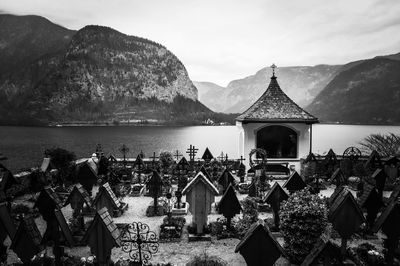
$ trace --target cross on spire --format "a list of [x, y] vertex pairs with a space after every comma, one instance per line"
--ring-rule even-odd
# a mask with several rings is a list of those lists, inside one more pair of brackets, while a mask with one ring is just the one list
[[272, 76], [273, 77], [275, 77], [275, 70], [277, 67], [274, 63], [271, 65], [272, 73], [273, 71]]
[[225, 157], [224, 156], [223, 150], [220, 155], [221, 156], [216, 157], [222, 162], [223, 161]]

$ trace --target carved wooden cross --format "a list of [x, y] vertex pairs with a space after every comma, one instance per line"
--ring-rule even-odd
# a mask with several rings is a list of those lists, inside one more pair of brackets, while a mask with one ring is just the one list
[[189, 154], [190, 161], [194, 161], [195, 156], [198, 150], [194, 145], [190, 145], [189, 149], [185, 152]]
[[223, 161], [225, 157], [224, 158], [224, 154], [222, 151], [219, 157], [216, 157], [222, 162]]
[[242, 162], [246, 160], [245, 158], [242, 157], [244, 156], [240, 156], [240, 159], [237, 160], [241, 163], [240, 164], [244, 163]]
[[154, 168], [156, 160], [157, 159], [160, 157], [157, 157], [155, 152], [153, 152], [153, 156], [150, 156], [150, 159], [152, 159], [152, 164]]
[[126, 155], [129, 151], [129, 149], [124, 143], [120, 148], [119, 150], [123, 155], [124, 164], [126, 164]]
[[180, 160], [178, 159], [184, 155], [180, 154], [178, 150], [176, 150], [174, 156], [178, 162]]

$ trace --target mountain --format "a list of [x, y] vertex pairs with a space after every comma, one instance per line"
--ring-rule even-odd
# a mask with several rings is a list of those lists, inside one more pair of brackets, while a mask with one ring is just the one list
[[[94, 123], [152, 120], [158, 123], [197, 123], [208, 118], [216, 120], [223, 119], [228, 116], [215, 114], [197, 100], [197, 90], [190, 79], [184, 66], [180, 60], [162, 45], [152, 41], [138, 37], [126, 35], [108, 27], [96, 26], [86, 26], [75, 33], [54, 24], [43, 18], [35, 16], [17, 16], [1, 15], [1, 20], [8, 28], [0, 39], [2, 54], [8, 54], [11, 60], [17, 52], [15, 46], [24, 51], [23, 55], [17, 56], [18, 66], [7, 71], [3, 70], [0, 76], [0, 124], [35, 124], [87, 122]], [[33, 26], [33, 33], [27, 34], [23, 28], [33, 20], [37, 23]], [[22, 30], [14, 32], [15, 27]]]
[[33, 61], [46, 54], [56, 53], [66, 48], [75, 32], [55, 24], [44, 18], [39, 16], [35, 16], [31, 15], [27, 16], [18, 16], [6, 14], [0, 14], [0, 56], [1, 60], [0, 69], [0, 77]]
[[226, 101], [224, 100], [229, 92], [229, 90], [224, 87], [221, 86], [211, 82], [201, 82], [193, 81], [193, 82], [196, 87], [198, 91], [198, 97], [199, 101], [203, 103], [212, 110], [215, 111], [222, 111], [227, 108], [226, 107]]
[[[242, 79], [231, 81], [225, 89], [220, 87], [212, 89], [210, 86], [207, 86], [208, 91], [200, 98], [200, 101], [215, 111], [230, 113], [239, 113], [245, 110], [260, 97], [267, 87], [269, 83], [271, 72], [270, 68], [267, 67], [260, 70], [255, 74]], [[310, 103], [313, 99], [333, 78], [341, 67], [340, 65], [319, 65], [315, 66], [304, 66], [284, 67], [278, 68], [276, 74], [280, 84], [285, 93], [301, 106], [303, 107]], [[202, 82], [201, 85], [207, 85], [207, 83]]]
[[335, 76], [331, 82], [325, 87], [306, 109], [317, 116], [321, 121], [362, 124], [396, 124], [400, 123], [400, 111], [399, 107], [400, 103], [400, 54], [377, 57], [372, 59], [359, 61], [350, 63], [344, 66], [342, 71]]

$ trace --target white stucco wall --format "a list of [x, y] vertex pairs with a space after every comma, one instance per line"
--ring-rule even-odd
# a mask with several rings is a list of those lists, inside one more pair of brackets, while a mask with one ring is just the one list
[[305, 124], [301, 123], [252, 123], [242, 124], [242, 122], [236, 122], [236, 125], [239, 132], [239, 146], [238, 157], [242, 156], [247, 159], [245, 160], [246, 167], [249, 167], [249, 154], [252, 149], [256, 148], [256, 139], [257, 131], [267, 126], [277, 125], [289, 127], [290, 128], [297, 132], [298, 137], [297, 141], [298, 145], [297, 154], [297, 158], [268, 158], [268, 162], [289, 162], [289, 168], [292, 164], [296, 171], [300, 173], [300, 158], [304, 158], [308, 155], [309, 151], [310, 143], [310, 125]]

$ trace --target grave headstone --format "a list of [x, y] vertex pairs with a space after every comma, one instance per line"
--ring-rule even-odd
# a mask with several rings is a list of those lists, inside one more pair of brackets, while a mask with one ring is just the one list
[[89, 194], [91, 197], [92, 193], [93, 185], [97, 184], [98, 178], [96, 171], [93, 168], [88, 162], [84, 162], [78, 165], [77, 166], [77, 182], [81, 184]]
[[381, 158], [379, 154], [375, 149], [374, 151], [372, 151], [367, 160], [364, 164], [364, 168], [373, 172], [377, 169], [380, 168], [382, 168], [382, 163]]
[[361, 208], [365, 208], [367, 210], [367, 214], [366, 219], [368, 227], [371, 228], [374, 224], [378, 213], [381, 207], [383, 206], [382, 199], [379, 194], [378, 190], [373, 185], [365, 183], [363, 190], [363, 194], [357, 200]]
[[43, 188], [38, 197], [35, 203], [34, 207], [37, 207], [44, 220], [49, 221], [54, 219], [54, 210], [59, 209], [61, 209], [63, 206], [61, 199], [60, 199], [55, 191], [49, 186]]
[[158, 197], [160, 197], [162, 193], [163, 182], [158, 172], [157, 171], [153, 171], [151, 178], [148, 180], [147, 185], [149, 191], [153, 198], [153, 211], [154, 215], [159, 215], [158, 204]]
[[382, 196], [383, 192], [385, 185], [387, 177], [387, 176], [383, 169], [378, 169], [372, 174], [371, 178], [376, 181], [375, 182], [376, 185], [375, 185], [378, 190], [378, 191]]
[[208, 148], [207, 146], [206, 149], [203, 154], [201, 158], [205, 161], [208, 162], [212, 160], [214, 158], [212, 154]]
[[212, 179], [210, 174], [208, 172], [204, 166], [205, 165], [202, 165], [199, 171], [200, 172], [212, 183]]
[[334, 243], [326, 237], [321, 236], [311, 251], [306, 257], [300, 266], [313, 266], [318, 265], [331, 266], [342, 265], [342, 261], [340, 252], [340, 248]]
[[95, 206], [96, 210], [100, 210], [101, 209], [106, 208], [113, 217], [117, 217], [121, 215], [127, 209], [128, 205], [124, 203], [119, 200], [118, 199], [108, 183], [106, 183], [99, 187], [99, 190], [93, 202], [93, 206]]
[[338, 187], [339, 186], [347, 185], [347, 179], [342, 170], [340, 169], [342, 168], [337, 168], [334, 172], [329, 180], [329, 183], [334, 184]]
[[226, 167], [224, 170], [217, 180], [218, 184], [220, 185], [222, 189], [221, 194], [224, 194], [229, 185], [235, 185], [235, 179], [231, 173]]
[[214, 201], [216, 195], [218, 195], [218, 191], [215, 187], [204, 174], [200, 170], [191, 182], [183, 189], [182, 194], [186, 195], [186, 199], [189, 204], [189, 209], [193, 216], [192, 221], [192, 226], [196, 228], [196, 234], [201, 236], [204, 232], [204, 228], [207, 224], [207, 217], [211, 210], [211, 205]]
[[279, 184], [278, 182], [275, 182], [271, 189], [269, 190], [264, 199], [264, 201], [270, 205], [273, 211], [275, 227], [276, 230], [278, 230], [280, 225], [280, 220], [279, 213], [281, 202], [287, 200], [289, 196], [287, 194]]
[[274, 265], [277, 260], [280, 256], [284, 255], [284, 250], [278, 242], [273, 236], [263, 221], [259, 220], [251, 226], [243, 238], [238, 244], [235, 249], [235, 253], [239, 252], [244, 258], [248, 266], [252, 266], [265, 265], [265, 266]]
[[298, 171], [295, 171], [291, 173], [291, 174], [284, 184], [283, 187], [287, 189], [290, 193], [292, 193], [296, 191], [304, 189], [307, 185], [303, 179], [297, 172]]
[[43, 246], [41, 245], [42, 239], [40, 232], [32, 216], [22, 217], [17, 230], [15, 234], [10, 247], [17, 255], [25, 265], [29, 265], [30, 262], [33, 257], [42, 250], [43, 250]]
[[256, 178], [254, 177], [253, 177], [252, 181], [248, 188], [248, 196], [251, 197], [258, 197], [258, 190], [256, 182]]
[[74, 212], [73, 211], [73, 216], [74, 216], [78, 215], [81, 211], [83, 207], [84, 204], [90, 208], [92, 205], [92, 201], [88, 193], [83, 187], [82, 185], [78, 183], [72, 189], [64, 203], [64, 206], [67, 206], [69, 203]]
[[232, 185], [230, 183], [229, 185], [222, 197], [219, 203], [217, 208], [219, 213], [224, 215], [223, 216], [227, 219], [227, 223], [226, 225], [229, 230], [231, 227], [231, 220], [235, 215], [239, 214], [242, 209], [241, 205], [237, 197], [234, 189]]
[[344, 186], [341, 192], [337, 196], [333, 202], [329, 210], [328, 218], [337, 232], [338, 232], [342, 239], [341, 252], [343, 257], [346, 253], [347, 245], [347, 241], [355, 231], [359, 229], [360, 225], [365, 222], [366, 222], [363, 214], [359, 206], [355, 200], [351, 192]]
[[377, 220], [372, 230], [372, 231], [376, 233], [381, 229], [387, 237], [383, 245], [387, 248], [387, 255], [386, 257], [388, 265], [392, 265], [395, 251], [396, 248], [398, 248], [398, 242], [400, 235], [400, 227], [398, 226], [400, 223], [400, 203], [398, 197], [393, 197], [387, 206], [381, 214]]
[[112, 248], [121, 246], [121, 243], [119, 238], [120, 234], [117, 227], [114, 223], [111, 217], [106, 208], [102, 208], [101, 210], [98, 210], [83, 239], [84, 243], [85, 243], [89, 246], [91, 251], [96, 257], [97, 262], [99, 266], [106, 266], [110, 265], [111, 256], [111, 252]]

